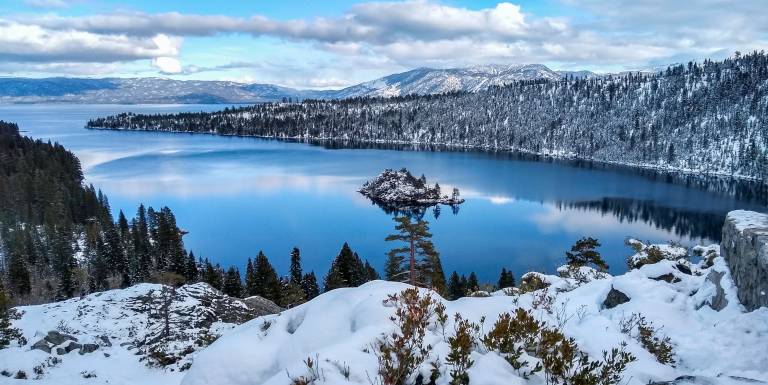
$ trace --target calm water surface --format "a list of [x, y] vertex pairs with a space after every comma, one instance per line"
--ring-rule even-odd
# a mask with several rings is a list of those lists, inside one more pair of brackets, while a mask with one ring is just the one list
[[481, 280], [496, 280], [501, 267], [511, 268], [518, 274], [531, 270], [552, 271], [564, 259], [564, 253], [580, 236], [596, 236], [603, 245], [601, 250], [615, 273], [624, 270], [624, 260], [631, 251], [623, 243], [627, 236], [658, 242], [677, 241], [687, 244], [716, 243], [725, 212], [738, 208], [766, 210], [765, 202], [673, 183], [632, 171], [577, 167], [566, 164], [515, 159], [509, 156], [470, 152], [434, 152], [367, 149], [329, 149], [319, 146], [262, 139], [144, 132], [93, 131], [82, 128], [87, 118], [126, 111], [159, 112], [216, 110], [224, 107], [218, 105], [119, 106], [113, 105], [0, 106], [0, 119], [17, 122], [27, 135], [61, 142], [81, 159], [87, 181], [106, 192], [112, 207], [132, 217], [139, 203], [173, 208], [180, 226], [189, 231], [184, 243], [195, 253], [226, 265], [244, 266], [245, 260], [263, 249], [282, 274], [287, 272], [290, 248], [301, 248], [305, 267], [323, 276], [344, 241], [380, 269], [389, 246], [383, 239], [393, 228], [392, 217], [357, 193], [356, 187], [386, 168], [405, 168], [439, 182], [446, 191], [455, 185], [467, 200], [456, 214], [444, 206], [437, 219], [431, 210], [425, 217], [431, 224], [435, 244], [442, 256], [445, 271], [477, 272]]

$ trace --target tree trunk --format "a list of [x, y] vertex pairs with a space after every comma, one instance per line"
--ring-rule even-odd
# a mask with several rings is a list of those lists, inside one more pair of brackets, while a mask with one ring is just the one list
[[410, 240], [410, 284], [414, 286], [416, 286], [415, 267], [415, 247], [413, 237], [411, 237]]

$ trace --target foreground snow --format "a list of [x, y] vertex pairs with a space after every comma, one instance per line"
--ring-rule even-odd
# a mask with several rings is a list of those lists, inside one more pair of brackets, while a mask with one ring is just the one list
[[[764, 308], [747, 314], [739, 304], [724, 260], [718, 257], [709, 269], [692, 266], [693, 276], [680, 272], [675, 261], [667, 260], [632, 271], [620, 276], [594, 280], [577, 287], [575, 281], [553, 276], [545, 276], [551, 285], [547, 292], [555, 298], [551, 314], [541, 307], [536, 309], [533, 302], [542, 297], [543, 290], [509, 297], [502, 291], [485, 298], [465, 298], [454, 301], [444, 301], [448, 314], [459, 313], [476, 323], [486, 317], [481, 330], [488, 331], [501, 313], [520, 307], [533, 310], [534, 315], [552, 325], [561, 324], [566, 335], [575, 338], [580, 348], [593, 357], [599, 357], [602, 352], [625, 342], [638, 360], [630, 365], [624, 376], [624, 383], [641, 385], [652, 381], [671, 380], [683, 375], [708, 376], [715, 383], [739, 382], [728, 375], [768, 381], [768, 309]], [[393, 327], [389, 319], [395, 309], [383, 305], [384, 298], [409, 287], [398, 283], [375, 281], [357, 288], [341, 289], [327, 293], [306, 304], [277, 315], [262, 317], [246, 323], [220, 339], [197, 357], [194, 365], [182, 381], [182, 385], [227, 384], [291, 384], [290, 376], [306, 375], [305, 358], [318, 358], [324, 383], [370, 384], [377, 371], [377, 362], [370, 345]], [[670, 337], [675, 349], [676, 367], [661, 365], [636, 341], [621, 333], [619, 323], [633, 313], [641, 313], [656, 326], [663, 326], [660, 333]], [[526, 383], [498, 354], [472, 352], [475, 363], [469, 372], [472, 384], [505, 384]], [[707, 306], [717, 288], [705, 279], [711, 270], [725, 273], [721, 282], [728, 304], [719, 312]], [[440, 328], [433, 328], [424, 341], [434, 346], [431, 359], [446, 357], [449, 349]], [[612, 309], [603, 309], [602, 303], [613, 286], [632, 299]], [[680, 280], [675, 283], [650, 279], [670, 273]], [[444, 365], [444, 373], [437, 383], [446, 385], [450, 378]], [[544, 383], [544, 379], [537, 374], [530, 383]], [[452, 319], [446, 329], [449, 335], [453, 330]], [[345, 378], [345, 368], [349, 368], [349, 379]], [[557, 293], [557, 289], [570, 291]]]
[[[182, 357], [179, 361], [164, 368], [150, 364], [149, 352], [159, 344], [153, 341], [161, 331], [163, 320], [158, 314], [158, 303], [163, 297], [163, 286], [156, 284], [139, 284], [126, 289], [112, 290], [50, 304], [18, 307], [23, 317], [13, 323], [29, 342], [20, 348], [14, 342], [9, 348], [0, 350], [0, 371], [7, 372], [0, 377], [0, 383], [26, 383], [30, 381], [11, 379], [22, 370], [30, 380], [41, 380], [37, 383], [61, 385], [74, 384], [140, 384], [145, 385], [178, 384], [183, 376], [182, 368], [193, 359], [196, 350], [203, 348], [196, 342], [202, 336], [217, 336], [230, 330], [251, 311], [243, 302], [227, 297], [204, 283], [183, 286], [175, 291], [174, 300], [170, 306], [170, 321], [173, 329], [170, 341], [161, 346], [165, 351]], [[43, 339], [51, 331], [57, 331], [77, 339], [77, 343], [99, 345], [95, 351], [81, 355], [77, 350], [62, 355], [57, 354], [55, 345], [50, 353], [32, 348], [33, 344]], [[57, 345], [63, 348], [69, 341]]]
[[[336, 289], [300, 306], [277, 314], [260, 317], [236, 327], [234, 322], [221, 322], [221, 317], [240, 310], [237, 300], [224, 309], [199, 298], [213, 290], [203, 283], [183, 287], [173, 307], [186, 323], [177, 323], [178, 343], [169, 349], [178, 352], [195, 336], [203, 333], [223, 335], [207, 348], [199, 347], [177, 363], [164, 368], [148, 366], [145, 351], [135, 344], [153, 333], [156, 325], [136, 300], [160, 293], [161, 285], [144, 284], [47, 305], [20, 307], [23, 317], [15, 322], [29, 342], [26, 346], [0, 350], [0, 371], [25, 370], [29, 381], [0, 376], [0, 384], [22, 384], [39, 377], [38, 383], [56, 385], [80, 384], [219, 385], [291, 384], [291, 378], [308, 374], [304, 359], [318, 359], [322, 384], [371, 384], [378, 370], [373, 344], [394, 326], [389, 319], [396, 308], [383, 304], [384, 299], [409, 287], [403, 284], [375, 280], [358, 288]], [[445, 304], [449, 318], [445, 331], [433, 325], [424, 341], [434, 346], [430, 359], [441, 358], [443, 374], [437, 384], [445, 385], [451, 380], [445, 361], [449, 348], [445, 338], [453, 333], [453, 313], [478, 323], [484, 316], [481, 333], [490, 331], [499, 314], [523, 307], [551, 326], [559, 327], [593, 358], [623, 342], [638, 361], [630, 364], [620, 384], [643, 385], [653, 381], [667, 381], [683, 376], [697, 376], [696, 383], [746, 384], [740, 377], [768, 382], [768, 307], [747, 313], [739, 303], [725, 260], [716, 256], [717, 246], [697, 248], [704, 257], [699, 265], [685, 261], [675, 246], [661, 247], [668, 258], [614, 277], [586, 268], [559, 272], [572, 278], [530, 272], [550, 286], [528, 294], [507, 288], [484, 297], [468, 297], [453, 301], [438, 300]], [[524, 381], [502, 357], [479, 346], [472, 354], [474, 364], [469, 371], [471, 384], [545, 384], [540, 373]], [[674, 347], [676, 366], [662, 365], [634, 339], [622, 333], [619, 324], [635, 313], [641, 313], [660, 330], [661, 336], [669, 336]], [[81, 355], [76, 351], [63, 355], [31, 349], [31, 345], [52, 330], [68, 331], [82, 343], [98, 343], [98, 351]], [[631, 300], [608, 310], [602, 305], [611, 288], [624, 292]], [[632, 260], [642, 260], [649, 246], [640, 245]], [[719, 287], [709, 279], [713, 272], [723, 273]], [[99, 336], [108, 336], [112, 346], [106, 346]], [[38, 376], [33, 367], [41, 365], [44, 372]], [[720, 291], [725, 301], [714, 301]], [[421, 370], [429, 372], [427, 363]], [[191, 363], [188, 371], [180, 370]]]

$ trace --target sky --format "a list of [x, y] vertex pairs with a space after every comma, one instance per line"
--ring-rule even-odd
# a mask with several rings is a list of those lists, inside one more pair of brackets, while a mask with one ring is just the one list
[[195, 1], [191, 0], [0, 0], [0, 76], [50, 77], [164, 77], [185, 80], [225, 80], [252, 83], [268, 83], [291, 87], [319, 89], [340, 88], [394, 73], [421, 67], [448, 68], [474, 65], [542, 63], [556, 70], [588, 70], [604, 72], [658, 68], [668, 64], [708, 58], [721, 59], [739, 51], [763, 50], [768, 46], [768, 24], [764, 19], [768, 4], [765, 0], [690, 0], [683, 2], [658, 0], [527, 0], [504, 2], [481, 0], [409, 0], [405, 1], [291, 0]]

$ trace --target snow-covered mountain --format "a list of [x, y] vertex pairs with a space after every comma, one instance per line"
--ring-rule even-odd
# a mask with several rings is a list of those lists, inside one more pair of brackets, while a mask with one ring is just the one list
[[342, 98], [358, 96], [380, 96], [384, 97], [399, 96], [411, 94], [433, 94], [457, 91], [477, 92], [492, 86], [498, 86], [521, 80], [547, 79], [554, 80], [561, 78], [561, 75], [545, 66], [540, 64], [526, 64], [524, 65], [484, 65], [461, 68], [442, 69], [422, 68], [387, 76], [340, 90], [335, 93], [335, 98]]
[[254, 103], [287, 99], [333, 99], [364, 96], [394, 96], [410, 94], [428, 94], [455, 91], [475, 92], [496, 85], [502, 85], [518, 80], [547, 79], [557, 79], [564, 76], [540, 64], [521, 65], [491, 65], [446, 69], [421, 68], [401, 73], [394, 74], [339, 90], [302, 90], [269, 84], [247, 84], [225, 81], [204, 81], [190, 80], [186, 81], [160, 78], [112, 78], [94, 79], [72, 78], [46, 78], [42, 79], [20, 78], [0, 78], [0, 103], [81, 103], [104, 104], [177, 103]]

